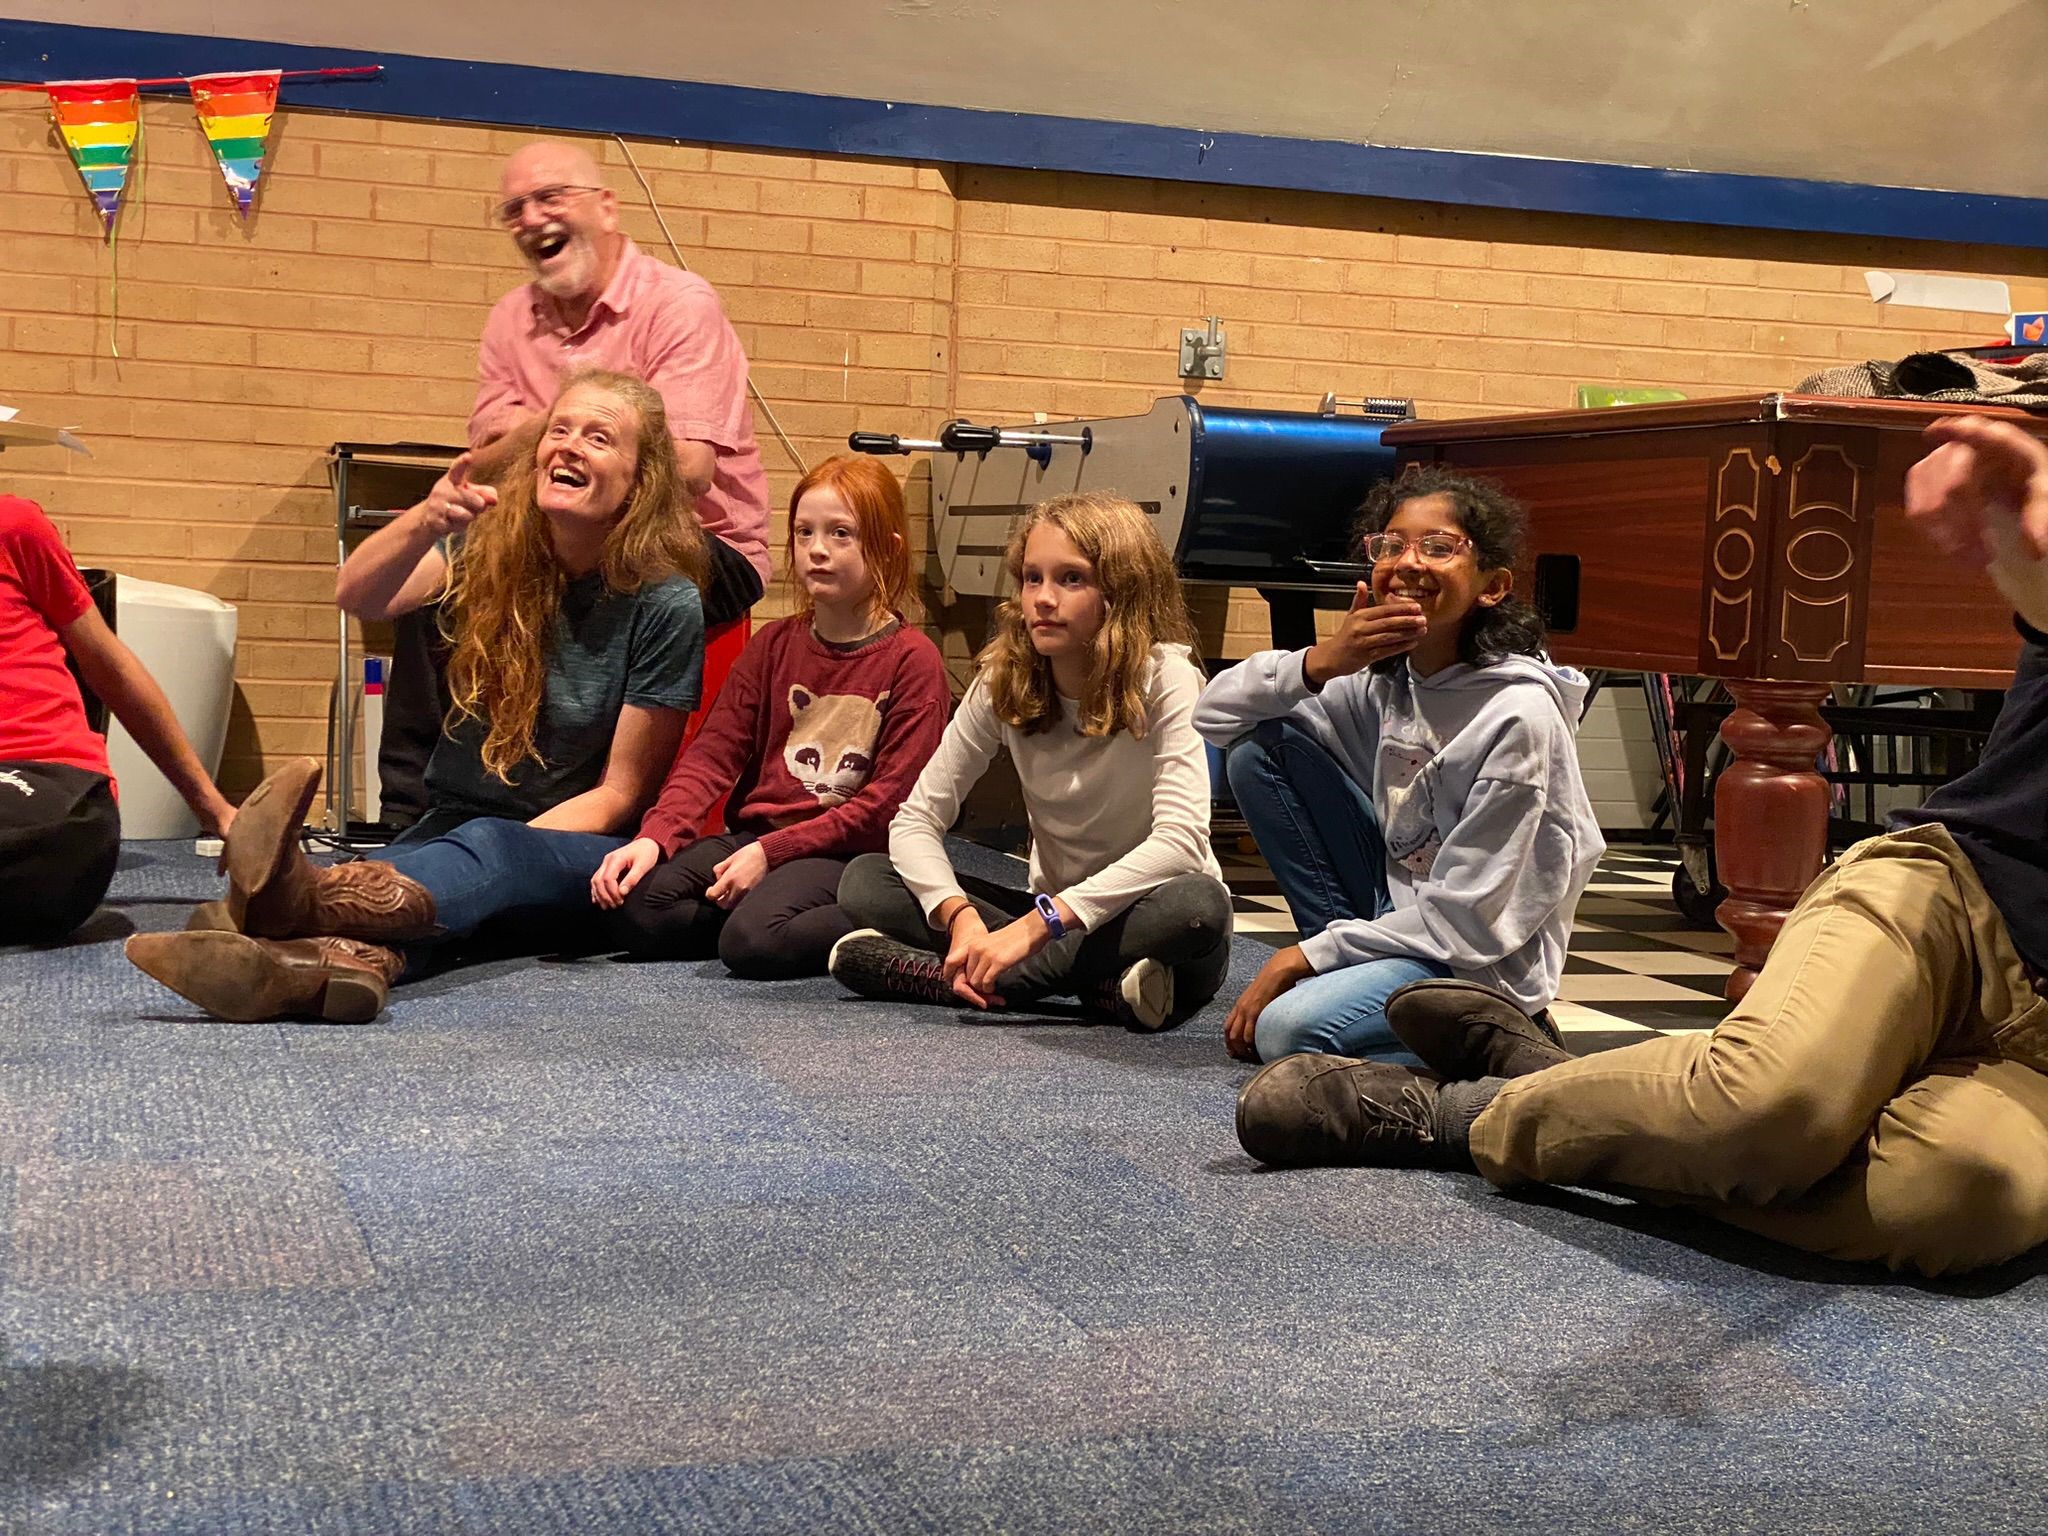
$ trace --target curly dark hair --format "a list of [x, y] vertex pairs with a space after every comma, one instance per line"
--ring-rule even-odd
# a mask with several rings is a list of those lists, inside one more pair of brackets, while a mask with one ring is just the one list
[[[1470, 542], [1481, 571], [1514, 570], [1523, 557], [1527, 514], [1498, 483], [1435, 466], [1421, 466], [1374, 486], [1359, 511], [1354, 533], [1360, 547], [1366, 537], [1385, 529], [1399, 506], [1410, 500], [1439, 494], [1449, 498], [1459, 527]], [[1536, 609], [1512, 594], [1493, 607], [1477, 607], [1468, 615], [1459, 638], [1458, 659], [1480, 667], [1514, 654], [1539, 656], [1544, 653], [1545, 629]], [[1396, 669], [1405, 664], [1405, 654], [1375, 662], [1374, 669]]]

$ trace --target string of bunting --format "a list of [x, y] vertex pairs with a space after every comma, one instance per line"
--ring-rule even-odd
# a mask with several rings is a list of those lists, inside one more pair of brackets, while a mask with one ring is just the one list
[[112, 242], [122, 197], [134, 166], [140, 129], [139, 92], [145, 89], [183, 87], [189, 90], [197, 118], [240, 218], [246, 220], [252, 206], [277, 105], [280, 83], [287, 79], [326, 79], [377, 74], [382, 65], [218, 73], [184, 77], [34, 82], [0, 82], [0, 89], [46, 92], [58, 132], [100, 217], [106, 238]]

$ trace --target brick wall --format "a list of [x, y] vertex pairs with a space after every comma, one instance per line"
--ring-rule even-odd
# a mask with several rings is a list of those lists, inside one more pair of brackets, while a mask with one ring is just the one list
[[[1426, 415], [1567, 405], [1578, 381], [1670, 385], [1698, 394], [1781, 387], [1819, 366], [1985, 335], [1985, 317], [1883, 311], [1862, 295], [1865, 265], [2007, 275], [2022, 298], [2048, 295], [2042, 253], [1711, 230], [1076, 176], [873, 162], [647, 143], [633, 149], [687, 261], [719, 287], [774, 412], [807, 460], [834, 450], [853, 426], [921, 432], [950, 415], [1122, 414], [1175, 391], [1178, 327], [1218, 313], [1230, 330], [1229, 376], [1205, 398], [1255, 406], [1308, 407], [1324, 391], [1413, 395]], [[331, 687], [333, 514], [323, 455], [334, 439], [458, 441], [472, 390], [475, 340], [489, 302], [522, 279], [511, 243], [486, 220], [500, 159], [525, 133], [291, 110], [279, 119], [255, 218], [239, 224], [185, 102], [147, 103], [141, 167], [111, 251], [38, 101], [23, 94], [0, 110], [0, 399], [86, 432], [94, 460], [15, 450], [0, 462], [0, 484], [45, 504], [84, 562], [210, 591], [239, 605], [238, 703], [221, 778], [237, 794], [279, 756], [323, 750]], [[667, 246], [617, 144], [599, 145], [634, 239], [660, 254]], [[1231, 605], [1229, 650], [1240, 653], [1263, 635], [1263, 609], [1251, 598]], [[757, 419], [775, 497], [786, 500], [796, 465]]]

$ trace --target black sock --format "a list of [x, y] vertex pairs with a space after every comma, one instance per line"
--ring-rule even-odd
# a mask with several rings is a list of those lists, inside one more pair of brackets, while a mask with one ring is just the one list
[[1467, 1082], [1445, 1082], [1439, 1087], [1433, 1108], [1432, 1129], [1436, 1145], [1451, 1167], [1468, 1168], [1472, 1166], [1469, 1144], [1471, 1125], [1509, 1080], [1503, 1077], [1487, 1077]]

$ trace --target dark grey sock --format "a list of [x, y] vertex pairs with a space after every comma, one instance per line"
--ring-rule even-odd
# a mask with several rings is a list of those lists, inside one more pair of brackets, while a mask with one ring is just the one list
[[1467, 1168], [1472, 1166], [1469, 1144], [1471, 1125], [1509, 1080], [1498, 1076], [1466, 1082], [1445, 1082], [1439, 1087], [1433, 1110], [1432, 1129], [1436, 1145], [1450, 1167]]

